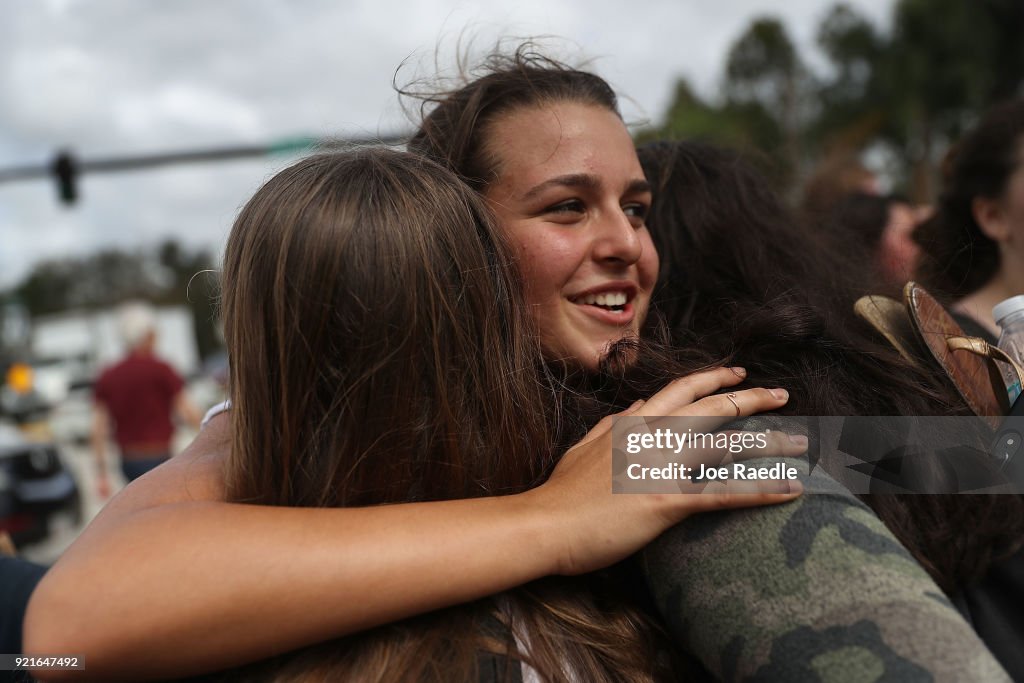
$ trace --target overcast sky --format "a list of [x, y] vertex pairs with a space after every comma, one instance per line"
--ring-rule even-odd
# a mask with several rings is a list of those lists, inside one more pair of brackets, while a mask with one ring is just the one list
[[[659, 121], [676, 78], [687, 77], [704, 96], [714, 96], [727, 48], [755, 15], [781, 17], [804, 54], [814, 60], [814, 32], [830, 0], [527, 0], [476, 3], [433, 0], [8, 0], [0, 27], [0, 168], [49, 163], [58, 148], [67, 147], [83, 159], [242, 144], [261, 144], [298, 135], [335, 136], [385, 133], [410, 127], [391, 85], [398, 66], [400, 84], [432, 72], [436, 52], [450, 65], [457, 38], [469, 35], [485, 46], [501, 35], [555, 35], [563, 37], [557, 56], [569, 59], [596, 58], [591, 68], [610, 80], [625, 98], [624, 113], [628, 121]], [[269, 174], [290, 162], [288, 157], [273, 158], [88, 176], [80, 182], [80, 201], [71, 209], [58, 204], [53, 182], [37, 180], [0, 184], [0, 288], [14, 284], [40, 259], [85, 254], [105, 246], [131, 247], [154, 244], [171, 235], [191, 246], [206, 246], [219, 253], [237, 209]], [[847, 0], [879, 25], [888, 26], [892, 0]]]

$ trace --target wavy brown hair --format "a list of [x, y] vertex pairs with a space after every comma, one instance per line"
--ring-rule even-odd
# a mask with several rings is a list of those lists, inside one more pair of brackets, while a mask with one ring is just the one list
[[[654, 307], [663, 314], [676, 346], [697, 349], [748, 369], [748, 382], [755, 386], [784, 386], [791, 394], [782, 412], [792, 415], [817, 416], [953, 415], [970, 413], [942, 375], [909, 365], [853, 312], [853, 302], [872, 287], [869, 262], [856, 258], [856, 251], [841, 253], [796, 222], [767, 181], [738, 154], [700, 142], [659, 142], [639, 149], [640, 160], [656, 192], [648, 224], [662, 261]], [[950, 592], [983, 575], [991, 563], [1024, 542], [1024, 507], [1019, 496], [926, 495], [906, 496], [874, 495], [863, 497], [945, 591]]]
[[425, 155], [452, 170], [474, 189], [481, 193], [498, 177], [500, 160], [497, 151], [488, 146], [490, 127], [502, 116], [516, 110], [563, 102], [594, 105], [619, 114], [617, 96], [609, 84], [596, 74], [578, 69], [546, 56], [532, 42], [524, 42], [511, 53], [495, 51], [472, 70], [466, 71], [459, 86], [451, 89], [405, 87], [399, 93], [420, 101], [421, 123], [409, 143], [409, 150]]
[[[501, 238], [479, 196], [444, 169], [421, 156], [378, 149], [305, 159], [270, 179], [239, 213], [227, 245], [223, 278], [223, 313], [230, 360], [233, 444], [227, 477], [231, 501], [288, 506], [360, 506], [517, 493], [542, 481], [552, 466], [554, 394], [541, 371], [541, 354]], [[650, 623], [611, 593], [592, 591], [588, 581], [550, 579], [485, 600], [385, 626], [225, 674], [227, 680], [469, 681], [486, 666], [507, 674], [526, 660], [548, 681], [566, 680], [568, 670], [588, 681], [649, 681], [659, 675]], [[525, 635], [529, 651], [519, 651], [512, 634]]]
[[914, 238], [923, 249], [916, 277], [935, 292], [954, 300], [962, 298], [981, 288], [994, 276], [1000, 265], [999, 245], [984, 233], [974, 217], [973, 202], [976, 197], [997, 199], [1004, 195], [1009, 178], [1024, 161], [1024, 100], [1015, 100], [995, 107], [984, 116], [975, 128], [948, 151], [943, 170], [943, 187], [933, 215], [915, 230]]

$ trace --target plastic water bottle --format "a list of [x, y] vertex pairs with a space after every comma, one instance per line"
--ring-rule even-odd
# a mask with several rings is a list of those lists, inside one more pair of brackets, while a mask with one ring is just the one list
[[[1018, 295], [1001, 302], [993, 308], [993, 317], [1001, 329], [1001, 332], [997, 346], [1024, 368], [1024, 295]], [[999, 363], [1011, 406], [1022, 391], [1021, 380], [1017, 375], [1012, 366], [1006, 363]]]

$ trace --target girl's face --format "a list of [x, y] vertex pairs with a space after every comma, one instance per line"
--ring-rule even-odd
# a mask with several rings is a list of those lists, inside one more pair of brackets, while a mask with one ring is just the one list
[[1024, 141], [1018, 142], [1017, 166], [1007, 180], [1000, 206], [1008, 225], [1008, 231], [1017, 242], [1024, 240]]
[[538, 325], [547, 358], [570, 360], [594, 371], [611, 343], [629, 335], [636, 336], [647, 314], [659, 260], [644, 222], [652, 196], [624, 122], [613, 112], [595, 105], [562, 102], [515, 110], [497, 119], [489, 128], [486, 152], [497, 158], [497, 177], [485, 194], [518, 257], [527, 303]]
[[1011, 263], [1017, 263], [1024, 254], [1024, 139], [1017, 143], [1016, 165], [1006, 178], [1002, 192], [998, 197], [991, 199], [978, 195], [974, 197], [974, 202], [982, 202], [974, 206], [975, 216], [985, 234], [997, 243], [1001, 254], [1001, 268], [1006, 268], [1008, 254], [1012, 256]]
[[898, 201], [893, 201], [889, 203], [888, 220], [881, 237], [878, 248], [878, 259], [883, 275], [892, 282], [901, 284], [912, 278], [912, 274], [921, 250], [911, 235], [918, 223], [918, 213], [912, 205]]

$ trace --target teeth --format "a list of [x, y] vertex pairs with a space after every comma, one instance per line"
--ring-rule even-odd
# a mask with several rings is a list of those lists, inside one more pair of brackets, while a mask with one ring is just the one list
[[587, 295], [581, 298], [580, 302], [584, 304], [610, 307], [621, 306], [627, 304], [627, 295], [622, 292], [611, 292], [594, 295]]

